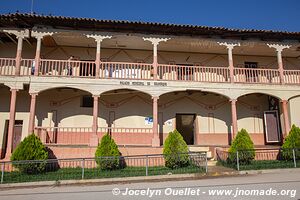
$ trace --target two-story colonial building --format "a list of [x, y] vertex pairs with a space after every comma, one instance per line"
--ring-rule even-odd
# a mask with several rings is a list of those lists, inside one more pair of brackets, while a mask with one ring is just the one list
[[16, 14], [0, 15], [0, 148], [1, 158], [8, 158], [18, 143], [29, 134], [35, 132], [58, 158], [71, 157], [93, 156], [98, 141], [104, 133], [109, 133], [120, 147], [123, 155], [161, 153], [164, 140], [170, 131], [178, 129], [188, 145], [208, 148], [227, 147], [240, 129], [245, 127], [257, 147], [280, 144], [288, 133], [292, 123], [300, 126], [300, 33], [257, 30], [242, 30], [212, 27], [93, 19], [21, 14]]

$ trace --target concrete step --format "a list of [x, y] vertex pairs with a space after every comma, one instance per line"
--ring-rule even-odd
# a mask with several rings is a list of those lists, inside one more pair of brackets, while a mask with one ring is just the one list
[[209, 147], [201, 147], [193, 146], [189, 146], [188, 148], [190, 152], [207, 152], [207, 156], [210, 160], [212, 158], [212, 154], [210, 150], [209, 151]]

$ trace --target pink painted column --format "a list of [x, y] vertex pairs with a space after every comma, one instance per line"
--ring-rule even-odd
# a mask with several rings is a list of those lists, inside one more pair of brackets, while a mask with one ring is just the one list
[[37, 76], [39, 75], [40, 57], [41, 48], [41, 44], [42, 36], [37, 36], [37, 42], [36, 51], [35, 60], [35, 64], [34, 75]]
[[283, 100], [281, 101], [282, 105], [282, 109], [284, 121], [284, 125], [285, 129], [284, 136], [285, 138], [289, 133], [291, 125], [290, 127], [290, 125], [288, 111], [288, 100]]
[[93, 95], [93, 119], [92, 130], [92, 134], [90, 138], [90, 144], [88, 145], [93, 146], [97, 146], [98, 144], [98, 138], [97, 134], [98, 124], [98, 107], [99, 95]]
[[158, 69], [157, 71], [158, 66], [157, 51], [157, 49], [158, 43], [153, 43], [153, 79], [156, 80], [158, 79]]
[[152, 146], [155, 147], [159, 147], [160, 145], [160, 140], [158, 130], [158, 101], [159, 97], [152, 97], [153, 101], [153, 131]]
[[11, 96], [10, 107], [9, 122], [7, 142], [6, 156], [4, 157], [8, 158], [10, 157], [12, 152], [13, 138], [15, 122], [16, 105], [17, 91], [19, 90], [15, 89], [11, 89]]
[[23, 37], [21, 36], [17, 36], [18, 40], [17, 46], [16, 59], [16, 64], [15, 75], [18, 76], [20, 75], [20, 69], [21, 65], [22, 53], [23, 41]]
[[233, 46], [229, 46], [227, 47], [228, 49], [228, 60], [229, 64], [230, 78], [230, 82], [232, 82], [233, 84], [234, 80], [234, 71], [233, 56], [232, 54]]
[[232, 124], [232, 141], [236, 135], [238, 131], [237, 122], [237, 111], [236, 104], [237, 100], [236, 99], [232, 99], [230, 100], [231, 102], [231, 108]]
[[283, 66], [282, 55], [282, 51], [281, 49], [277, 49], [277, 54], [278, 68], [280, 75], [280, 80], [281, 84], [284, 84], [284, 71]]
[[288, 48], [292, 47], [290, 45], [282, 44], [266, 44], [271, 48], [275, 48], [277, 52], [277, 59], [278, 65], [278, 69], [280, 76], [280, 83], [283, 84], [284, 84], [284, 71], [282, 57], [282, 51], [287, 48]]
[[30, 111], [29, 122], [28, 133], [30, 134], [34, 133], [35, 123], [35, 117], [36, 103], [36, 99], [37, 93], [31, 93], [30, 96], [31, 94], [31, 98]]
[[98, 79], [100, 76], [101, 59], [100, 49], [101, 47], [101, 43], [102, 39], [100, 40], [99, 40], [100, 39], [96, 40], [97, 44], [96, 53], [96, 61], [95, 59], [96, 66], [96, 70], [95, 74]]

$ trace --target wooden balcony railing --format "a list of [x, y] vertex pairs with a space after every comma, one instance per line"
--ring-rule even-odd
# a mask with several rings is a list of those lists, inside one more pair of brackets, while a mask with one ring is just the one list
[[103, 62], [101, 63], [100, 72], [100, 78], [104, 78], [125, 79], [132, 79], [143, 80], [147, 80], [151, 79], [152, 64], [138, 63], [131, 63], [111, 62]]
[[[39, 76], [64, 77], [86, 77], [91, 78], [114, 79], [145, 80], [153, 80], [153, 64], [137, 63], [109, 62], [101, 62], [99, 69], [96, 69], [96, 63], [92, 61], [59, 60], [41, 59], [39, 65], [39, 72], [37, 73]], [[175, 81], [209, 82], [214, 82], [221, 83], [230, 82], [230, 71], [228, 67], [215, 67], [193, 66], [169, 65], [159, 64], [157, 69], [158, 77], [157, 75], [158, 80]], [[274, 84], [281, 84], [279, 69], [242, 68], [234, 68], [233, 74], [234, 78], [233, 82], [240, 83], [251, 83]], [[16, 62], [15, 58], [0, 58], [0, 76], [15, 76], [16, 66]], [[33, 76], [35, 73], [36, 67], [34, 59], [22, 59], [20, 65], [20, 76]], [[300, 84], [300, 70], [283, 70], [283, 84]]]
[[[91, 137], [93, 133], [91, 127], [36, 127], [35, 132], [41, 139], [45, 144], [53, 144], [74, 145], [88, 145]], [[152, 137], [152, 128], [125, 128], [117, 127], [119, 128], [105, 127], [99, 127], [97, 131], [98, 137], [101, 138], [104, 134], [109, 133], [118, 144], [123, 145], [151, 145]]]
[[40, 63], [39, 70], [39, 75], [44, 76], [58, 76], [79, 77], [95, 77], [96, 69], [96, 67], [95, 62], [91, 61], [76, 61], [70, 60], [72, 61], [66, 60], [56, 60], [42, 59]]
[[234, 82], [243, 83], [258, 83], [275, 84], [279, 84], [280, 82], [280, 75], [279, 70], [273, 69], [267, 69], [247, 68], [234, 68]]
[[300, 84], [300, 70], [284, 70], [284, 83], [289, 84]]
[[11, 76], [15, 75], [15, 71], [16, 61], [14, 58], [0, 58], [0, 75], [5, 76]]
[[228, 67], [213, 67], [193, 66], [189, 66], [167, 65], [158, 65], [158, 74], [159, 78], [163, 80], [181, 81], [185, 81], [206, 82], [229, 82], [229, 71]]
[[133, 128], [117, 127], [98, 127], [98, 128], [97, 132], [102, 133], [152, 133], [153, 128]]

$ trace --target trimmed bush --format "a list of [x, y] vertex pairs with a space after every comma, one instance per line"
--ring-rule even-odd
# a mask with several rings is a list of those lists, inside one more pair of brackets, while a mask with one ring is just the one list
[[300, 128], [294, 125], [293, 125], [287, 137], [286, 137], [284, 142], [282, 146], [282, 153], [283, 159], [288, 160], [292, 160], [293, 158], [293, 150], [291, 149], [295, 149], [295, 151], [296, 159], [300, 159]]
[[12, 154], [11, 158], [11, 161], [15, 161], [34, 160], [40, 160], [37, 162], [21, 162], [23, 163], [17, 162], [13, 162], [13, 166], [20, 170], [21, 172], [29, 174], [34, 174], [43, 172], [45, 170], [47, 162], [46, 161], [48, 158], [48, 152], [46, 148], [35, 134], [31, 134], [25, 138], [24, 139], [17, 147]]
[[118, 147], [113, 139], [111, 138], [109, 134], [105, 134], [102, 138], [100, 144], [99, 144], [95, 153], [96, 161], [100, 169], [107, 170], [112, 170], [120, 168], [120, 153], [118, 149]]
[[229, 154], [228, 158], [230, 163], [236, 163], [237, 159], [236, 161], [237, 157], [236, 152], [239, 151], [239, 163], [244, 164], [249, 164], [255, 157], [255, 153], [253, 141], [251, 139], [248, 133], [245, 129], [241, 129], [237, 134], [232, 143], [229, 150]]
[[175, 129], [172, 133], [171, 131], [165, 141], [163, 151], [164, 156], [165, 160], [165, 166], [172, 169], [177, 168], [188, 166], [190, 164], [189, 162], [188, 147], [181, 134]]

